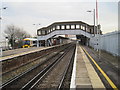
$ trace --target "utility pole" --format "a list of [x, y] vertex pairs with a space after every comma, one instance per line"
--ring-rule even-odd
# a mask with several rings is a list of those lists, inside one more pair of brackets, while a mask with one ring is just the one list
[[[36, 29], [38, 29], [38, 25], [42, 25], [40, 24], [32, 24], [36, 26]], [[37, 38], [37, 47], [39, 47], [39, 42]], [[37, 33], [36, 34], [37, 36]]]
[[1, 26], [2, 22], [2, 9], [6, 9], [8, 7], [2, 7], [4, 8], [0, 8], [0, 57], [4, 56], [3, 55], [2, 48], [2, 24]]

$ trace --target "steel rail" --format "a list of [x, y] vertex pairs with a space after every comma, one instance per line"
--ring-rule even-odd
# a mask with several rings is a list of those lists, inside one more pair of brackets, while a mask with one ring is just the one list
[[24, 90], [29, 89], [29, 90], [33, 89], [36, 84], [47, 74], [50, 70], [52, 70], [55, 65], [68, 53], [69, 49], [67, 51], [66, 49], [66, 53], [65, 51], [59, 58], [56, 59], [58, 60], [56, 60], [51, 64], [48, 66], [38, 74], [31, 80], [19, 90]]
[[[13, 69], [9, 71], [5, 72], [1, 74], [0, 73], [0, 77], [6, 74], [16, 70], [19, 68], [29, 64], [35, 61], [44, 57], [45, 56], [47, 55], [42, 55], [44, 56], [40, 56], [36, 58], [32, 59], [32, 61], [30, 61], [24, 64], [20, 65], [20, 66]], [[51, 53], [46, 54], [49, 55]]]
[[[60, 90], [62, 87], [65, 77], [67, 74], [67, 72], [69, 68], [71, 63], [74, 56], [75, 51], [74, 53], [73, 51], [71, 58], [71, 61], [70, 59], [67, 65], [63, 75], [59, 85], [58, 84], [57, 90]], [[74, 52], [76, 48], [74, 46]]]
[[[37, 60], [44, 57], [44, 56], [49, 55], [50, 53], [47, 53], [47, 54], [40, 56], [39, 57], [35, 58], [28, 62], [19, 66], [19, 67], [17, 67], [9, 71], [8, 71], [1, 74], [0, 75], [1, 78], [4, 75], [11, 72], [21, 67], [25, 66], [26, 65], [35, 61]], [[50, 49], [42, 50], [41, 51], [46, 51]], [[50, 48], [51, 49], [51, 48]], [[54, 50], [53, 51], [54, 51]]]
[[[1, 85], [0, 88], [4, 88], [8, 86], [21, 77], [32, 71], [41, 65], [45, 63], [45, 62], [50, 60], [50, 59], [56, 56], [61, 52], [65, 50], [61, 50], [60, 52], [56, 54], [52, 56], [51, 57], [51, 58], [47, 59], [43, 62], [29, 69], [21, 74], [18, 75], [11, 79], [7, 82], [3, 84], [2, 83], [2, 87]], [[65, 49], [68, 48], [67, 46]]]

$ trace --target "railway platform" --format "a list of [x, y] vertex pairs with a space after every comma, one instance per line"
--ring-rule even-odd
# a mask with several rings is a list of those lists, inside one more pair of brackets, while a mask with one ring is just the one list
[[26, 54], [39, 51], [50, 47], [43, 47], [39, 48], [35, 47], [30, 47], [32, 48], [23, 48], [11, 50], [5, 51], [3, 51], [3, 57], [0, 57], [0, 61], [3, 60], [16, 57]]
[[120, 82], [119, 84], [120, 77], [119, 73], [120, 69], [119, 66], [120, 62], [118, 61], [118, 57], [116, 56], [114, 56], [104, 51], [101, 51], [100, 55], [99, 52], [95, 51], [93, 50], [95, 49], [86, 46], [78, 45], [76, 47], [76, 51], [74, 61], [74, 65], [72, 75], [71, 84], [70, 88], [75, 88], [82, 90], [86, 89], [99, 90], [97, 89], [104, 90], [119, 90], [120, 86]]
[[[9, 59], [21, 56], [32, 53], [36, 52], [47, 49], [58, 46], [61, 46], [59, 45], [54, 45], [56, 46], [43, 47], [37, 47], [23, 48], [17, 49], [5, 51], [3, 51], [3, 57], [0, 57], [0, 61]], [[61, 45], [63, 45], [62, 43]]]
[[119, 84], [120, 79], [120, 75], [119, 73], [120, 69], [119, 64], [120, 66], [119, 58], [118, 56], [114, 56], [111, 54], [107, 52], [101, 50], [100, 52], [95, 51], [93, 48], [85, 46], [82, 46], [83, 49], [90, 61], [96, 71], [104, 84], [107, 89], [110, 90], [108, 89], [115, 90], [119, 90], [120, 88], [120, 82]]
[[96, 90], [100, 88], [100, 89], [105, 90], [105, 87], [98, 75], [97, 73], [91, 64], [86, 55], [82, 49], [78, 44], [76, 47], [76, 49], [75, 58], [73, 70], [71, 82], [71, 86], [69, 87], [74, 88], [75, 88], [79, 90], [80, 89], [84, 89], [82, 90], [86, 89], [89, 90], [87, 89], [93, 90], [91, 89], [96, 89]]

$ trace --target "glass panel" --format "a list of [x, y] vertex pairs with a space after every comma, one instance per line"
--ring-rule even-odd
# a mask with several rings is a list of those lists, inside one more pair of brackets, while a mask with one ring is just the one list
[[83, 29], [83, 26], [81, 24], [81, 29]]
[[42, 30], [42, 34], [45, 35], [45, 31]]
[[25, 40], [24, 43], [24, 45], [30, 45], [30, 40]]
[[61, 29], [65, 29], [65, 26], [63, 25], [62, 24]]
[[70, 29], [70, 25], [66, 25], [66, 29]]
[[76, 25], [76, 28], [79, 29], [80, 27], [80, 25]]
[[83, 30], [85, 30], [85, 27], [83, 25]]
[[53, 31], [51, 27], [50, 29], [52, 31]]
[[38, 31], [38, 34], [41, 35], [41, 31]]
[[55, 27], [53, 27], [53, 30], [55, 30]]
[[55, 27], [58, 29], [60, 29], [60, 26]]
[[71, 29], [75, 29], [75, 25], [71, 25]]

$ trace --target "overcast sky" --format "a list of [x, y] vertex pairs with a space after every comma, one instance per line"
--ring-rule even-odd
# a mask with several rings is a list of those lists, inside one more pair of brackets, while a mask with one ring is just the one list
[[[70, 0], [70, 2], [66, 1], [56, 2], [53, 0], [51, 3], [49, 0], [44, 2], [38, 2], [35, 0], [30, 0], [26, 2], [25, 1], [27, 0], [25, 0], [21, 2], [18, 0], [19, 1], [12, 0], [12, 2], [7, 2], [11, 0], [4, 0], [4, 2], [2, 2], [2, 4], [1, 8], [4, 7], [9, 7], [5, 10], [2, 10], [2, 30], [5, 30], [5, 27], [8, 25], [14, 24], [14, 25], [22, 28], [28, 32], [32, 35], [35, 35], [36, 31], [37, 28], [44, 27], [49, 25], [55, 22], [64, 21], [82, 21], [91, 25], [93, 24], [93, 13], [89, 13], [85, 11], [89, 10], [93, 10], [95, 8], [96, 0], [91, 0], [93, 1], [88, 2], [88, 0], [83, 2], [82, 0], [81, 1], [75, 0]], [[102, 29], [103, 33], [111, 32], [117, 30], [118, 30], [118, 4], [117, 0], [114, 0], [117, 2], [114, 2], [111, 0], [111, 2], [105, 1], [107, 2], [98, 2], [99, 24], [101, 24]], [[36, 26], [34, 25], [32, 24], [36, 24]], [[41, 24], [40, 26], [37, 24]]]

